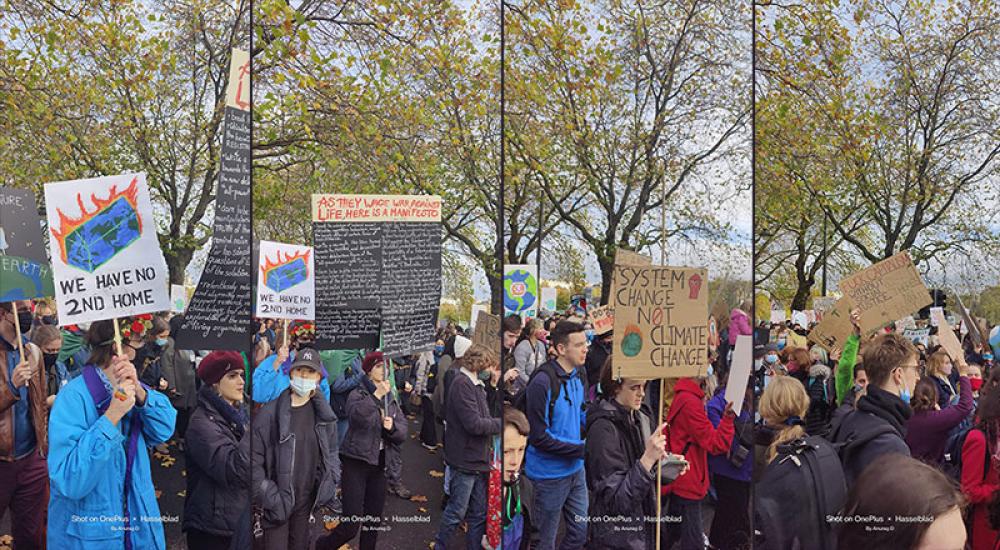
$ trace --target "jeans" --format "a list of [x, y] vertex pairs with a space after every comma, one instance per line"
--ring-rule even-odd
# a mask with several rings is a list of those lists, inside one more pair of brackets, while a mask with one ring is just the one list
[[681, 522], [669, 524], [668, 529], [670, 540], [668, 548], [672, 546], [674, 542], [679, 541], [679, 550], [703, 550], [705, 546], [701, 506], [701, 500], [691, 500], [682, 498], [672, 494], [669, 499], [668, 512], [669, 516], [681, 516]]
[[485, 532], [487, 505], [487, 492], [488, 472], [469, 472], [452, 468], [451, 473], [450, 497], [443, 514], [440, 527], [435, 540], [435, 549], [445, 549], [450, 538], [463, 519], [467, 522], [466, 546], [468, 550], [481, 550], [483, 537]]
[[553, 550], [555, 546], [561, 516], [565, 521], [565, 535], [559, 549], [570, 550], [583, 548], [586, 542], [588, 509], [588, 495], [585, 472], [582, 468], [575, 473], [562, 478], [539, 480], [532, 480], [534, 492], [534, 515], [531, 519], [537, 526], [540, 538], [538, 550]]

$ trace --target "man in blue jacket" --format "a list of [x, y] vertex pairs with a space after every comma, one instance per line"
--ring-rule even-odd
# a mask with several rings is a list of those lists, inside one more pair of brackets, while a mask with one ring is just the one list
[[[588, 507], [588, 498], [584, 462], [585, 443], [583, 439], [585, 378], [584, 366], [588, 350], [587, 339], [582, 325], [571, 321], [560, 321], [550, 333], [550, 341], [557, 353], [557, 359], [546, 362], [537, 369], [526, 387], [526, 412], [530, 427], [525, 463], [527, 477], [532, 481], [535, 498], [533, 523], [537, 524], [540, 540], [539, 550], [554, 549], [561, 515], [566, 518], [565, 535], [560, 547], [565, 550], [583, 548], [586, 542]], [[551, 394], [558, 387], [558, 397]]]

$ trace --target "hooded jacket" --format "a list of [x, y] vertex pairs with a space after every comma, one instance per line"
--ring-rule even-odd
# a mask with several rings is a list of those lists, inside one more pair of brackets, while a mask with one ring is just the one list
[[731, 347], [735, 346], [738, 335], [745, 335], [752, 336], [753, 332], [752, 324], [747, 313], [738, 308], [736, 308], [731, 311], [730, 323], [728, 327], [728, 342]]
[[849, 488], [865, 468], [877, 458], [888, 453], [898, 453], [910, 457], [910, 450], [904, 440], [906, 433], [906, 423], [912, 414], [912, 409], [897, 396], [873, 385], [869, 384], [865, 395], [858, 399], [856, 409], [846, 414], [832, 432], [831, 439], [834, 444], [843, 444], [840, 455]]
[[585, 468], [590, 495], [589, 516], [598, 518], [611, 517], [616, 519], [609, 524], [593, 523], [589, 525], [588, 548], [643, 550], [654, 546], [655, 524], [647, 523], [644, 518], [656, 516], [655, 498], [656, 486], [654, 474], [642, 466], [639, 461], [645, 449], [645, 442], [653, 428], [648, 414], [641, 410], [633, 414], [612, 399], [599, 399], [587, 414]]
[[[342, 446], [341, 452], [344, 456], [363, 461], [374, 466], [379, 465], [380, 443], [385, 438], [387, 448], [389, 442], [400, 444], [404, 442], [408, 433], [407, 421], [396, 401], [392, 399], [377, 399], [372, 392], [373, 388], [369, 378], [365, 377], [363, 384], [353, 390], [347, 399], [346, 410], [348, 415], [349, 427]], [[382, 423], [383, 414], [393, 417], [393, 430], [385, 430]]]
[[805, 419], [805, 430], [810, 435], [825, 436], [828, 431], [830, 421], [834, 407], [834, 389], [830, 387], [830, 381], [832, 377], [832, 371], [828, 366], [821, 363], [816, 363], [809, 368], [806, 388], [810, 403]]
[[[206, 385], [197, 393], [198, 405], [192, 413], [186, 433], [187, 483], [183, 523], [185, 530], [192, 528], [204, 532], [222, 536], [233, 536], [238, 528], [238, 522], [249, 497], [250, 467], [250, 432], [247, 425], [246, 406], [241, 407], [244, 417], [240, 418], [238, 412], [222, 400], [211, 386]], [[224, 406], [230, 410], [223, 411]]]
[[673, 483], [663, 488], [663, 494], [672, 493], [689, 500], [700, 500], [707, 495], [709, 484], [707, 461], [707, 454], [722, 454], [729, 451], [734, 434], [734, 415], [730, 414], [724, 415], [718, 427], [714, 427], [707, 416], [704, 403], [704, 393], [696, 380], [684, 377], [676, 382], [674, 400], [666, 417], [669, 424], [665, 429], [670, 452], [684, 455], [689, 464], [689, 471], [680, 477]]
[[[290, 390], [283, 390], [274, 401], [265, 404], [254, 416], [252, 423], [252, 479], [252, 502], [261, 506], [263, 513], [261, 524], [264, 529], [274, 528], [285, 523], [295, 508], [298, 496], [294, 494], [293, 464], [296, 450], [295, 439], [291, 426], [291, 399]], [[320, 454], [320, 475], [316, 497], [310, 508], [310, 512], [335, 500], [336, 486], [334, 470], [339, 468], [338, 444], [336, 417], [326, 399], [316, 391], [307, 405], [314, 407], [316, 423], [315, 428]]]

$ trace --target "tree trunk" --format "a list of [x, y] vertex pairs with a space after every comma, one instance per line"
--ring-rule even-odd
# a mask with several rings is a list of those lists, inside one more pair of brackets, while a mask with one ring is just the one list
[[170, 283], [173, 284], [183, 285], [185, 272], [193, 257], [194, 249], [189, 248], [177, 248], [164, 250], [164, 256], [168, 269]]
[[605, 305], [609, 303], [614, 266], [613, 260], [609, 261], [599, 259], [599, 265], [602, 277], [601, 290], [600, 305]]
[[794, 310], [805, 311], [811, 293], [811, 289], [815, 281], [811, 279], [804, 280], [800, 279], [798, 282], [798, 286], [791, 304], [791, 309]]

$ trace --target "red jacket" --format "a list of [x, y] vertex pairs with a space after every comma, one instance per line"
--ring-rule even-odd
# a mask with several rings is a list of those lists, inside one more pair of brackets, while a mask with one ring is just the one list
[[689, 470], [672, 483], [663, 487], [662, 494], [672, 493], [689, 500], [700, 500], [707, 495], [709, 484], [707, 461], [707, 454], [727, 454], [730, 448], [734, 434], [734, 415], [725, 414], [716, 429], [706, 415], [704, 394], [697, 381], [687, 378], [678, 380], [675, 386], [675, 397], [667, 416], [668, 426], [665, 430], [668, 448], [674, 454], [684, 454], [689, 464]]
[[[971, 523], [972, 529], [970, 534], [971, 548], [975, 550], [992, 550], [998, 533], [990, 528], [987, 509], [993, 494], [1000, 486], [1000, 481], [996, 468], [986, 466], [987, 454], [986, 439], [984, 433], [976, 428], [968, 432], [962, 451], [962, 462], [961, 483], [962, 489], [969, 501], [972, 509]], [[986, 472], [985, 479], [982, 475]]]

